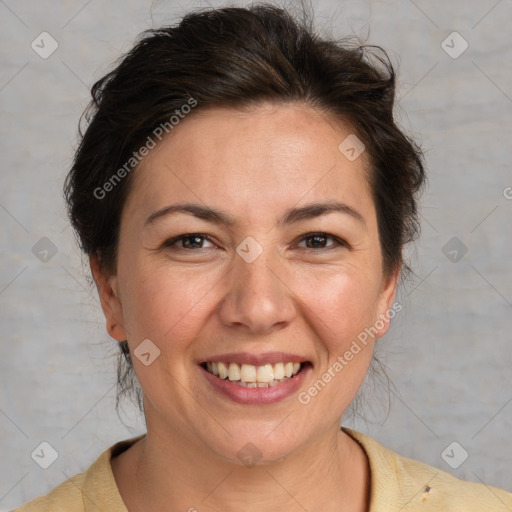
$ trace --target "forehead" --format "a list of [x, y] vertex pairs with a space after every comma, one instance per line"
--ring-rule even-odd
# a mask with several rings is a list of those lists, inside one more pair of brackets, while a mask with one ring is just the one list
[[135, 172], [129, 199], [131, 206], [146, 209], [160, 207], [177, 200], [189, 200], [241, 212], [248, 218], [252, 216], [262, 218], [287, 205], [329, 199], [337, 199], [362, 208], [373, 209], [373, 204], [367, 178], [367, 165], [364, 153], [351, 162], [339, 149], [339, 145], [352, 133], [350, 127], [306, 106], [291, 104], [287, 105], [264, 105], [244, 111], [224, 108], [211, 108], [200, 110], [186, 118], [146, 157]]

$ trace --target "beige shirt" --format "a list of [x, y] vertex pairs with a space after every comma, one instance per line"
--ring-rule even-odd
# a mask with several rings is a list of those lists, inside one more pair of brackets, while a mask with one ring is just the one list
[[[370, 437], [343, 426], [343, 431], [360, 443], [369, 458], [371, 474], [371, 498], [369, 512], [512, 512], [512, 494], [503, 490], [482, 484], [461, 480], [450, 474], [434, 467], [403, 457], [384, 447]], [[143, 436], [117, 443], [101, 454], [97, 460], [84, 472], [77, 475], [62, 483], [45, 496], [37, 498], [12, 512], [128, 512], [117, 487], [110, 463], [111, 458], [125, 450]]]

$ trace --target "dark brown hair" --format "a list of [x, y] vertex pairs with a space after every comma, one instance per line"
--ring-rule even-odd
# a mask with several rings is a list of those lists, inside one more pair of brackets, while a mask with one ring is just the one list
[[[349, 37], [338, 41], [321, 38], [315, 34], [307, 17], [299, 21], [284, 10], [267, 4], [260, 4], [245, 8], [223, 8], [189, 13], [177, 25], [146, 31], [132, 49], [124, 56], [115, 69], [95, 83], [92, 89], [92, 101], [84, 114], [88, 125], [85, 133], [80, 130], [81, 140], [64, 187], [69, 215], [83, 252], [97, 256], [104, 270], [115, 275], [120, 217], [141, 152], [162, 126], [170, 133], [174, 124], [172, 117], [182, 119], [193, 107], [193, 112], [209, 107], [245, 108], [264, 102], [301, 102], [348, 124], [365, 146], [371, 188], [376, 208], [384, 271], [388, 274], [402, 267], [402, 247], [414, 238], [418, 231], [416, 195], [425, 180], [422, 155], [418, 146], [398, 128], [394, 120], [395, 73], [387, 53], [379, 47], [360, 44]], [[130, 388], [134, 378], [127, 343], [121, 342], [125, 366], [118, 369], [119, 394]]]

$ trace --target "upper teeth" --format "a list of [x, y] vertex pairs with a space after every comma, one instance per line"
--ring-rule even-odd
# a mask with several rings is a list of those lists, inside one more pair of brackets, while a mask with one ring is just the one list
[[297, 362], [292, 362], [272, 364], [268, 364], [260, 366], [256, 366], [249, 364], [244, 364], [240, 365], [236, 363], [212, 362], [206, 362], [207, 370], [223, 379], [228, 378], [232, 382], [240, 381], [244, 383], [261, 383], [268, 384], [288, 378], [298, 373], [301, 365]]

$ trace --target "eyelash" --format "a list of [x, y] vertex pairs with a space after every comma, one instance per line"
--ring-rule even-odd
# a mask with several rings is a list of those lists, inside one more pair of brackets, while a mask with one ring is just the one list
[[[311, 248], [305, 248], [305, 250], [317, 252], [320, 250], [328, 251], [333, 249], [337, 246], [339, 247], [350, 248], [349, 244], [343, 240], [331, 234], [322, 232], [312, 232], [305, 234], [300, 238], [299, 243], [303, 242], [309, 238], [319, 237], [324, 238], [330, 238], [336, 243], [326, 247], [320, 247], [319, 249]], [[171, 248], [175, 250], [184, 251], [194, 251], [192, 249], [181, 247], [177, 247], [176, 244], [184, 239], [197, 237], [209, 241], [210, 243], [214, 243], [212, 239], [208, 235], [200, 233], [188, 233], [171, 238], [164, 242], [163, 246], [167, 248]]]

